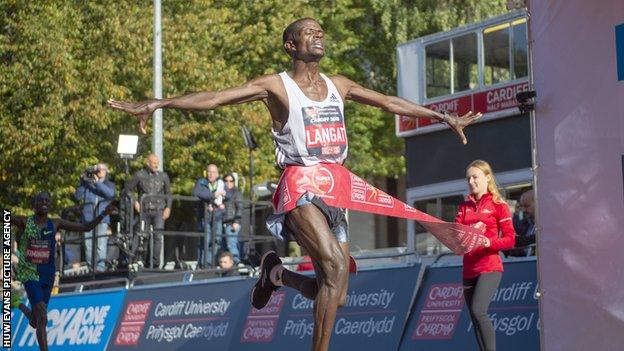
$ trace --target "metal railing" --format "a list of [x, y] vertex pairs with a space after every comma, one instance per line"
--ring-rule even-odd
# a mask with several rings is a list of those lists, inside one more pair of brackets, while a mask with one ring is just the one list
[[[147, 200], [161, 198], [165, 199], [170, 198], [172, 200], [193, 202], [203, 205], [203, 223], [204, 231], [185, 231], [157, 230], [153, 228], [147, 228], [143, 225], [140, 225], [141, 230], [137, 234], [141, 235], [149, 238], [150, 246], [149, 255], [150, 259], [149, 266], [153, 269], [153, 259], [154, 235], [160, 234], [164, 236], [183, 236], [204, 238], [204, 267], [216, 266], [216, 257], [218, 250], [218, 244], [222, 239], [226, 239], [231, 236], [236, 237], [238, 241], [248, 244], [262, 242], [273, 242], [274, 238], [270, 236], [262, 236], [250, 234], [239, 233], [235, 235], [228, 235], [224, 233], [220, 235], [215, 235], [214, 219], [211, 215], [205, 208], [206, 204], [201, 200], [195, 196], [173, 195], [154, 195], [144, 194], [139, 198], [140, 209], [143, 210]], [[250, 217], [254, 209], [268, 208], [272, 206], [271, 202], [265, 201], [260, 201], [242, 200], [237, 202], [251, 209]], [[212, 261], [208, 263], [208, 255], [205, 254], [209, 247], [212, 251]], [[252, 228], [255, 224], [250, 219], [250, 224], [249, 233], [256, 233]], [[134, 223], [134, 211], [130, 210], [130, 222]], [[131, 233], [132, 236], [134, 228], [130, 225]], [[129, 193], [131, 203], [135, 202]]]
[[[130, 288], [131, 284], [130, 280], [127, 278], [115, 278], [113, 279], [102, 280], [94, 281], [73, 283], [69, 283], [59, 284], [59, 293], [66, 292], [83, 292], [85, 287], [90, 288], [96, 287], [98, 289], [111, 288], [118, 287], [122, 287], [126, 289]], [[86, 289], [89, 290], [95, 290], [93, 289]]]
[[[123, 192], [120, 198], [120, 208], [126, 209], [120, 216], [117, 228], [112, 228], [117, 242], [119, 248], [129, 260], [136, 262], [139, 258], [144, 252], [137, 252], [134, 244], [141, 240], [149, 240], [149, 268], [154, 268], [152, 257], [154, 253], [154, 235], [160, 234], [170, 237], [190, 237], [205, 238], [204, 250], [212, 249], [212, 262], [203, 262], [204, 267], [216, 266], [216, 257], [220, 241], [228, 236], [225, 232], [220, 235], [209, 235], [212, 241], [208, 242], [208, 230], [198, 231], [153, 230], [153, 228], [135, 227], [136, 215], [134, 208], [135, 197], [130, 193]], [[79, 238], [69, 239], [62, 237], [60, 244], [63, 248], [67, 245], [84, 245], [86, 240], [91, 240], [91, 262], [88, 262], [93, 279], [95, 279], [98, 259], [107, 259], [107, 257], [98, 257], [97, 253], [98, 239], [104, 237], [108, 238], [109, 234], [95, 235], [95, 228], [88, 239], [82, 232]], [[240, 232], [236, 236], [238, 241], [248, 245], [263, 242], [273, 242], [274, 238], [270, 236], [249, 234], [256, 232], [252, 227], [256, 224], [251, 221], [252, 213], [250, 212], [249, 227], [245, 232], [241, 226]], [[155, 198], [171, 198], [171, 200], [201, 203], [200, 199], [194, 196], [174, 195], [150, 195], [144, 194], [138, 199], [142, 211], [145, 207], [146, 201]], [[269, 208], [272, 204], [267, 201], [259, 201], [239, 200], [245, 210]], [[60, 248], [58, 256], [60, 262], [58, 270], [64, 275], [66, 269], [65, 264], [64, 250]], [[210, 215], [204, 210], [204, 223], [211, 223]], [[81, 215], [83, 210], [76, 206], [72, 211], [76, 212], [76, 216]], [[94, 217], [97, 212], [99, 206], [94, 206]], [[207, 258], [208, 254], [203, 256]]]

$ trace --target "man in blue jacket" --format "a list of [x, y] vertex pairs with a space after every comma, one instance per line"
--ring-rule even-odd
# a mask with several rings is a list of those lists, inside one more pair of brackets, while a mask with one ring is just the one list
[[96, 217], [101, 214], [105, 215], [102, 221], [93, 230], [84, 233], [85, 237], [85, 259], [88, 265], [93, 268], [93, 258], [92, 254], [93, 244], [92, 240], [95, 234], [96, 238], [97, 236], [95, 261], [96, 263], [95, 270], [99, 272], [105, 271], [106, 267], [105, 263], [107, 256], [107, 248], [108, 240], [107, 231], [110, 221], [110, 217], [106, 215], [104, 210], [115, 196], [115, 187], [114, 183], [107, 179], [108, 170], [107, 165], [102, 162], [86, 171], [82, 174], [80, 184], [76, 190], [74, 195], [77, 200], [82, 202], [82, 223], [89, 223]]
[[[211, 164], [206, 167], [207, 177], [199, 178], [195, 184], [192, 194], [201, 200], [198, 206], [198, 229], [206, 234], [200, 241], [198, 251], [198, 265], [202, 268], [212, 265], [212, 254], [210, 244], [213, 240], [214, 234], [218, 244], [221, 242], [223, 234], [223, 216], [225, 207], [223, 202], [225, 193], [225, 189], [224, 182], [219, 177], [218, 166]], [[208, 248], [205, 249], [207, 241], [209, 243]]]

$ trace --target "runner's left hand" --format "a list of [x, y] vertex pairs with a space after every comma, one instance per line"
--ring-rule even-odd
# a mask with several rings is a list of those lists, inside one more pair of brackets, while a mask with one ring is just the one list
[[460, 117], [451, 115], [447, 115], [444, 122], [448, 125], [453, 132], [458, 136], [463, 144], [467, 144], [467, 140], [464, 134], [463, 129], [467, 126], [473, 123], [483, 115], [480, 113], [475, 114], [471, 111], [466, 114]]

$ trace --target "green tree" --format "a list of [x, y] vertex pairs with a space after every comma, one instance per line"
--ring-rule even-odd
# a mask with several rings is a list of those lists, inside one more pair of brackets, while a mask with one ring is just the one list
[[[2, 0], [0, 23], [0, 154], [3, 162], [0, 166], [0, 203], [24, 213], [29, 207], [27, 199], [39, 190], [48, 189], [57, 201], [57, 209], [69, 205], [79, 176], [84, 168], [101, 160], [110, 164], [119, 187], [124, 178], [122, 165], [115, 152], [117, 135], [137, 133], [134, 119], [104, 107], [108, 98], [137, 100], [152, 97], [152, 2], [116, 1], [81, 2], [77, 1], [33, 2]], [[329, 74], [339, 73], [378, 91], [394, 95], [396, 74], [395, 45], [413, 38], [472, 22], [504, 12], [504, 1], [416, 0], [410, 1], [388, 0], [298, 1], [275, 0], [198, 1], [169, 0], [163, 2], [163, 94], [170, 96], [201, 90], [215, 90], [242, 83], [258, 75], [278, 72], [288, 68], [289, 59], [282, 50], [281, 35], [284, 27], [296, 18], [307, 16], [318, 18], [326, 29], [328, 37], [327, 56], [321, 67]], [[168, 110], [164, 112], [164, 166], [173, 179], [173, 192], [187, 194], [207, 163], [214, 162], [226, 171], [248, 172], [247, 155], [240, 132], [240, 125], [249, 126], [261, 147], [256, 152], [255, 182], [277, 178], [278, 172], [274, 167], [269, 115], [261, 102], [197, 113], [186, 113]], [[362, 176], [398, 176], [404, 172], [403, 141], [395, 137], [393, 117], [379, 110], [347, 103], [346, 110], [350, 147], [349, 167]], [[131, 163], [134, 170], [140, 167], [151, 146], [149, 134], [140, 137], [140, 157]]]

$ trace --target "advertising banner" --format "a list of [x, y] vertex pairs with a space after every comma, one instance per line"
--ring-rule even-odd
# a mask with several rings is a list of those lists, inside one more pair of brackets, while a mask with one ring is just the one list
[[[108, 342], [120, 312], [126, 290], [122, 290], [94, 293], [86, 293], [53, 296], [50, 301], [47, 314], [48, 322], [47, 334], [49, 350], [88, 351], [103, 350]], [[17, 350], [39, 350], [35, 330], [29, 326], [28, 321], [18, 309], [14, 309], [12, 314], [13, 334], [12, 347]]]
[[[400, 351], [417, 350], [478, 350], [472, 323], [464, 300], [461, 274], [462, 266], [452, 267], [443, 267], [427, 268], [415, 306], [401, 343]], [[539, 318], [537, 300], [535, 294], [537, 290], [536, 267], [534, 260], [517, 262], [506, 262], [501, 283], [492, 300], [488, 313], [496, 330], [497, 348], [504, 350], [539, 350]]]
[[[412, 267], [364, 271], [351, 276], [350, 280], [346, 305], [338, 310], [330, 346], [330, 350], [396, 350], [399, 344], [405, 321], [415, 290], [420, 269], [420, 264]], [[248, 307], [245, 312], [243, 325], [236, 335], [239, 345], [229, 349], [254, 351], [305, 350], [310, 348], [313, 329], [313, 302], [291, 289], [283, 288], [273, 295], [267, 307], [261, 310]]]
[[[509, 110], [515, 113], [518, 104], [515, 98], [515, 94], [529, 90], [529, 82], [521, 78], [520, 82], [513, 82], [496, 87], [466, 95], [454, 97], [423, 105], [432, 110], [442, 113], [456, 114], [460, 116], [466, 114], [470, 111], [483, 113], [486, 116], [493, 113]], [[397, 130], [398, 136], [407, 136], [408, 132], [429, 126], [439, 124], [437, 121], [426, 119], [419, 119], [403, 116], [397, 116], [397, 121], [398, 125]]]
[[244, 279], [242, 280], [220, 281], [191, 284], [133, 289], [128, 292], [124, 306], [107, 350], [205, 350], [209, 349], [220, 350], [232, 350], [231, 343], [234, 338], [234, 332], [249, 308], [249, 292], [255, 280]]

